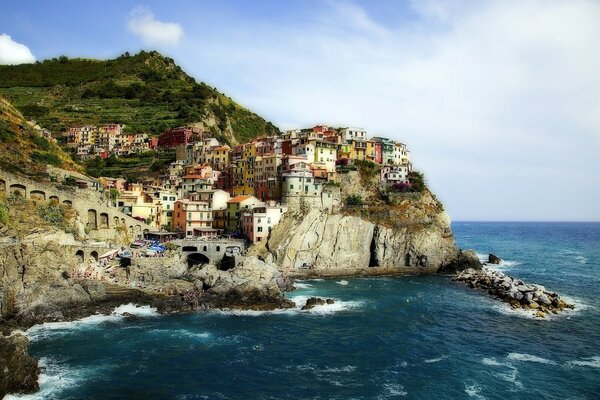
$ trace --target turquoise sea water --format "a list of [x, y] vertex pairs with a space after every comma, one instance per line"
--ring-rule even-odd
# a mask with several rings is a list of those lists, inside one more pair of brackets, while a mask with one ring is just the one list
[[26, 398], [61, 399], [414, 399], [522, 399], [599, 399], [600, 391], [600, 224], [536, 223], [456, 223], [452, 225], [460, 248], [472, 248], [483, 254], [492, 252], [507, 260], [498, 267], [513, 276], [542, 284], [576, 302], [577, 310], [542, 321], [511, 310], [499, 302], [441, 276], [300, 281], [300, 289], [287, 295], [300, 304], [309, 295], [335, 298], [336, 304], [305, 312], [294, 310], [277, 313], [215, 313], [168, 316], [158, 316], [147, 308], [136, 311], [143, 316], [133, 321], [116, 316], [94, 316], [80, 322], [40, 326], [30, 330], [31, 352], [46, 365], [40, 394]]

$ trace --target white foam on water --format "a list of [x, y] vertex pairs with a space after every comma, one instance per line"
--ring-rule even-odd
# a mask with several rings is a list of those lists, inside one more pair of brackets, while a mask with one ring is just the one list
[[590, 260], [587, 257], [581, 256], [576, 256], [575, 259], [581, 264], [585, 264]]
[[465, 384], [465, 392], [469, 397], [474, 398], [480, 400], [485, 400], [486, 398], [480, 394], [480, 393], [482, 389], [477, 383], [472, 383], [474, 384]]
[[326, 367], [323, 371], [329, 373], [350, 373], [356, 370], [356, 366], [350, 365], [346, 365], [346, 366], [335, 368]]
[[296, 304], [296, 311], [299, 311], [301, 313], [307, 313], [321, 315], [326, 315], [344, 311], [356, 310], [362, 307], [364, 303], [363, 301], [345, 301], [334, 299], [334, 304], [328, 304], [318, 305], [308, 310], [300, 310], [305, 305], [307, 300], [312, 296], [306, 296], [301, 295], [289, 298]]
[[289, 315], [297, 313], [295, 308], [291, 308], [289, 309], [285, 309], [263, 310], [242, 310], [232, 309], [214, 310], [210, 313], [225, 315], [226, 316], [244, 316], [255, 317], [267, 315]]
[[485, 365], [490, 366], [502, 366], [506, 364], [504, 364], [499, 362], [494, 358], [483, 358], [481, 362]]
[[596, 368], [600, 368], [600, 356], [592, 356], [594, 357], [585, 358], [579, 359], [581, 360], [576, 360], [568, 361], [565, 365], [572, 367], [572, 366], [589, 367]]
[[344, 286], [348, 285], [348, 281], [346, 280], [339, 280], [341, 281], [336, 281], [337, 284]]
[[[509, 369], [505, 372], [492, 372], [493, 375], [503, 380], [513, 384], [519, 388], [523, 388], [523, 384], [517, 380], [518, 374], [518, 369], [514, 365], [509, 362], [501, 362], [493, 358], [483, 358], [481, 362], [485, 365], [496, 368], [504, 368]], [[510, 354], [516, 354], [515, 352]]]
[[383, 386], [385, 392], [384, 395], [387, 399], [387, 397], [396, 396], [405, 396], [408, 394], [404, 389], [404, 388], [401, 384], [393, 383], [385, 383]]
[[100, 324], [108, 322], [117, 322], [121, 321], [125, 318], [124, 313], [128, 313], [138, 317], [150, 317], [159, 315], [156, 309], [149, 306], [139, 306], [132, 303], [120, 306], [114, 309], [110, 315], [100, 314], [92, 315], [78, 320], [65, 322], [49, 322], [33, 326], [26, 331], [26, 334], [31, 341], [41, 340], [60, 335], [66, 335], [76, 333], [76, 331], [84, 329], [91, 329]]
[[443, 360], [448, 358], [448, 355], [443, 355], [437, 358], [429, 359], [424, 360], [424, 363], [435, 363]]
[[50, 358], [42, 357], [38, 364], [42, 369], [38, 379], [40, 390], [36, 393], [24, 395], [6, 395], [3, 400], [12, 400], [17, 399], [32, 400], [60, 399], [65, 397], [60, 395], [65, 391], [79, 386], [81, 382], [100, 372], [101, 368], [94, 367], [93, 369], [87, 368], [83, 368], [67, 367], [57, 360]]
[[204, 340], [212, 337], [212, 334], [208, 332], [196, 332], [186, 329], [177, 329], [173, 330], [169, 329], [152, 329], [147, 332], [154, 333], [163, 334], [175, 338], [185, 338], [200, 339]]
[[540, 357], [537, 356], [524, 353], [509, 353], [507, 357], [508, 360], [514, 361], [531, 362], [544, 364], [555, 365], [557, 364], [553, 361]]
[[136, 316], [141, 317], [151, 317], [161, 315], [157, 311], [157, 309], [146, 305], [141, 306], [131, 303], [123, 305], [118, 307], [113, 310], [112, 315], [122, 316], [126, 313]]
[[304, 283], [294, 282], [293, 286], [297, 289], [308, 289], [313, 288], [313, 285], [312, 285], [308, 283]]

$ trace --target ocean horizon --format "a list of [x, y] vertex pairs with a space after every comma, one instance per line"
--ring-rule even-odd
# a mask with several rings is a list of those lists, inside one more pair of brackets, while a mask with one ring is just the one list
[[[474, 249], [483, 261], [492, 252], [504, 260], [495, 268], [530, 283], [540, 283], [576, 305], [574, 310], [540, 319], [523, 310], [515, 310], [482, 292], [452, 281], [446, 276], [403, 276], [376, 278], [311, 279], [297, 282], [297, 290], [285, 294], [298, 305], [294, 309], [269, 312], [243, 311], [220, 311], [180, 315], [159, 315], [149, 307], [123, 306], [108, 316], [92, 316], [80, 321], [35, 326], [27, 332], [31, 341], [30, 352], [42, 362], [41, 391], [34, 395], [6, 397], [29, 399], [120, 399], [145, 398], [194, 399], [455, 399], [518, 399], [531, 396], [547, 399], [597, 399], [600, 391], [600, 223], [473, 221], [457, 221], [452, 224], [458, 248]], [[311, 296], [334, 299], [335, 303], [302, 312], [299, 307]], [[135, 319], [122, 317], [124, 311], [138, 315]]]

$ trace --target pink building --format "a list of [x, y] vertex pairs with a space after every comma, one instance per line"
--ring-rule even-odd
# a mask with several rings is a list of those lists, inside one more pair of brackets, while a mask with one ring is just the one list
[[270, 205], [260, 206], [254, 208], [243, 212], [241, 217], [242, 231], [245, 236], [253, 243], [266, 242], [273, 227], [278, 224], [283, 215], [287, 211], [287, 207], [270, 201]]

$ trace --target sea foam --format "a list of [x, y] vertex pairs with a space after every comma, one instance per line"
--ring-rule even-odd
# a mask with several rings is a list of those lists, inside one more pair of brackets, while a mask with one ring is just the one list
[[528, 362], [539, 363], [544, 364], [555, 365], [557, 364], [553, 361], [533, 355], [520, 353], [509, 353], [507, 357], [508, 360], [515, 361]]

